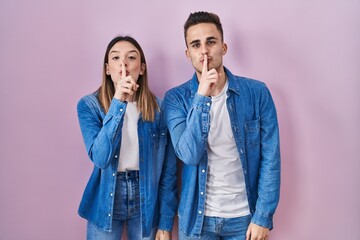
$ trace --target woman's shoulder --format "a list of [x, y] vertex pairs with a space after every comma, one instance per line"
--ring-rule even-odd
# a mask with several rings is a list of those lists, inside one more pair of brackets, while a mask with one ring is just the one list
[[77, 108], [86, 106], [90, 108], [98, 108], [100, 107], [100, 103], [98, 99], [98, 91], [95, 91], [95, 92], [88, 94], [80, 98], [77, 105], [79, 107]]

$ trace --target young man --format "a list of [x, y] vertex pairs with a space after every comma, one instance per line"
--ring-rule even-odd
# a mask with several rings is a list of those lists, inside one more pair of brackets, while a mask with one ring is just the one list
[[261, 240], [268, 239], [269, 231], [273, 226], [272, 218], [279, 200], [280, 184], [280, 158], [278, 125], [275, 107], [270, 93], [264, 83], [246, 78], [233, 75], [228, 69], [223, 66], [223, 58], [228, 49], [223, 37], [223, 30], [218, 16], [212, 13], [204, 12], [196, 12], [189, 15], [184, 27], [184, 32], [187, 49], [186, 55], [196, 71], [191, 80], [168, 91], [164, 100], [167, 122], [171, 137], [177, 156], [183, 163], [181, 197], [178, 211], [179, 219], [179, 239], [234, 239]]

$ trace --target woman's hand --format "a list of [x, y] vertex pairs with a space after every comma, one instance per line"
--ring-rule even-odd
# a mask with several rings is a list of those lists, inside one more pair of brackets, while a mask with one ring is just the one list
[[121, 101], [126, 101], [130, 99], [137, 90], [139, 86], [134, 79], [133, 79], [131, 75], [127, 76], [126, 75], [126, 70], [124, 62], [121, 59], [122, 63], [122, 70], [121, 77], [119, 81], [115, 82], [115, 91], [114, 98], [115, 98]]

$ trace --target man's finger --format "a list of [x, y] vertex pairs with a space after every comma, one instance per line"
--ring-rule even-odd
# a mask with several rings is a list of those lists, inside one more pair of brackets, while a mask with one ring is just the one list
[[122, 68], [122, 74], [121, 78], [124, 79], [126, 76], [126, 69], [125, 64], [123, 60], [121, 60]]
[[246, 240], [250, 240], [250, 230], [249, 227], [246, 233]]
[[202, 74], [207, 72], [208, 70], [208, 65], [207, 67], [208, 63], [207, 55], [205, 53], [203, 61], [203, 65]]

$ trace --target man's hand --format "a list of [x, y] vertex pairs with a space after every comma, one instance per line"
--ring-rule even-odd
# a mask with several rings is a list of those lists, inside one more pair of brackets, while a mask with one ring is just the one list
[[171, 232], [162, 230], [159, 229], [156, 234], [155, 240], [171, 240], [172, 238]]
[[219, 80], [219, 77], [217, 72], [214, 68], [209, 71], [208, 70], [208, 58], [206, 54], [205, 53], [203, 63], [203, 67], [201, 77], [199, 80], [198, 94], [204, 96], [210, 96], [211, 94], [214, 90]]
[[269, 233], [269, 229], [267, 228], [262, 227], [253, 223], [250, 223], [250, 224], [247, 231], [246, 236], [246, 240], [268, 240]]

